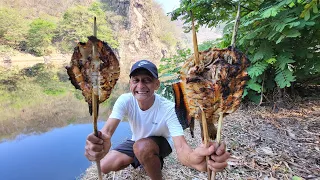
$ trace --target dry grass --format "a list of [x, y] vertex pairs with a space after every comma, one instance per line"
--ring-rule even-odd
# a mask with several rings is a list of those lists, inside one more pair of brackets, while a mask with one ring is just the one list
[[[294, 109], [282, 109], [276, 113], [272, 113], [271, 108], [259, 107], [244, 108], [226, 117], [223, 129], [223, 137], [232, 155], [229, 161], [229, 165], [224, 172], [218, 173], [217, 179], [239, 180], [244, 179], [251, 180], [256, 179], [275, 180], [273, 179], [286, 180], [301, 177], [301, 179], [320, 179], [320, 100], [308, 100], [302, 103], [296, 104]], [[199, 172], [181, 165], [177, 160], [176, 154], [172, 153], [169, 157], [165, 158], [165, 166], [163, 170], [164, 179], [172, 180], [185, 179], [206, 179], [208, 174]], [[143, 169], [134, 169], [130, 166], [120, 171], [111, 173], [104, 175], [104, 179], [150, 179], [146, 174]], [[96, 166], [93, 164], [80, 179], [91, 180], [97, 179], [97, 175]], [[189, 144], [193, 147], [197, 146], [200, 142], [199, 127], [196, 126], [196, 139], [191, 138], [187, 129], [185, 134]]]

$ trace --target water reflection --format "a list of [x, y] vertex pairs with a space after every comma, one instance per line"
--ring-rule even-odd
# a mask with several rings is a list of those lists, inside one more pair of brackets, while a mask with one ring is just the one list
[[[74, 125], [72, 124], [65, 127], [52, 130], [43, 134], [19, 135], [14, 141], [5, 141], [0, 144], [0, 179], [11, 180], [25, 179], [26, 180], [44, 180], [42, 179], [51, 180], [65, 180], [74, 179], [86, 170], [91, 164], [83, 155], [84, 149], [85, 139], [89, 133], [91, 133], [93, 128], [91, 124], [78, 124]], [[131, 136], [129, 125], [127, 122], [121, 122], [116, 130], [112, 139], [113, 147]], [[99, 122], [98, 125], [99, 129], [103, 126], [104, 122]]]

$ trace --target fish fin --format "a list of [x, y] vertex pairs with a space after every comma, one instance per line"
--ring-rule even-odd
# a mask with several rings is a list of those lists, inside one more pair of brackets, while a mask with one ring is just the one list
[[190, 127], [191, 119], [192, 119], [189, 114], [189, 111], [186, 105], [186, 104], [182, 90], [181, 85], [181, 83], [174, 83], [176, 84], [172, 84], [173, 92], [174, 92], [175, 102], [175, 111], [178, 119], [184, 130], [185, 129], [189, 127]]

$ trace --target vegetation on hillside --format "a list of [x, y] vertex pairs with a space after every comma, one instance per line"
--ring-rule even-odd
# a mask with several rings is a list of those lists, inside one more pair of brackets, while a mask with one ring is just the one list
[[[248, 55], [251, 64], [247, 71], [251, 79], [248, 81], [244, 96], [257, 103], [270, 100], [278, 101], [284, 98], [288, 88], [296, 84], [308, 85], [313, 84], [320, 84], [320, 41], [320, 14], [319, 10], [320, 6], [320, 0], [295, 0], [255, 1], [241, 0], [241, 21], [238, 34], [237, 48]], [[226, 1], [200, 0], [194, 1], [186, 0], [182, 0], [179, 8], [178, 8], [171, 13], [173, 20], [180, 18], [184, 19], [186, 26], [190, 28], [190, 11], [192, 11], [197, 23], [197, 27], [202, 26], [213, 27], [223, 22], [227, 22], [224, 32], [223, 38], [215, 42], [212, 42], [212, 46], [223, 48], [228, 47], [231, 42], [231, 38], [236, 11], [238, 2], [232, 1]], [[201, 47], [208, 47], [211, 45], [206, 44]]]
[[[93, 25], [93, 18], [97, 16], [98, 32], [98, 38], [104, 41], [107, 41], [111, 47], [116, 48], [118, 47], [118, 42], [114, 35], [114, 33], [110, 24], [110, 18], [113, 18], [117, 16], [109, 16], [113, 12], [108, 11], [105, 5], [98, 2], [94, 2], [88, 7], [79, 5], [73, 6], [66, 10], [61, 17], [46, 15], [30, 18], [27, 16], [29, 15], [20, 9], [13, 9], [9, 7], [0, 7], [0, 19], [2, 23], [0, 25], [0, 40], [3, 49], [10, 49], [10, 48], [31, 53], [38, 56], [47, 55], [56, 52], [70, 52], [76, 44], [79, 41], [83, 42], [87, 40], [86, 38], [93, 33], [92, 27]], [[21, 10], [24, 13], [20, 13]]]

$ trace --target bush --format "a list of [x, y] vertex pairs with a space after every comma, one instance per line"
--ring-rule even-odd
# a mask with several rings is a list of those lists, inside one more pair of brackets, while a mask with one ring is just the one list
[[28, 32], [27, 41], [27, 47], [28, 51], [33, 53], [38, 56], [39, 56], [50, 54], [51, 50], [52, 52], [52, 47], [50, 48], [51, 43], [54, 36], [54, 32], [56, 29], [56, 24], [52, 22], [40, 18], [36, 19], [30, 24], [30, 28]]

